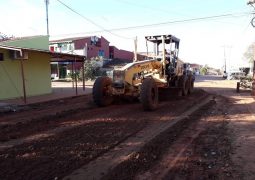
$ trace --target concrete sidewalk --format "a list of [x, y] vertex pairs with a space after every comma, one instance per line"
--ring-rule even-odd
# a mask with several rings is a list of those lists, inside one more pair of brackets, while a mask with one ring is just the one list
[[[76, 91], [75, 84], [72, 82], [55, 82], [53, 81], [51, 87], [52, 85], [52, 93], [50, 94], [41, 95], [37, 96], [27, 97], [27, 101], [26, 105], [43, 102], [70, 97], [76, 96]], [[77, 96], [88, 94], [90, 94], [92, 93], [93, 83], [95, 82], [91, 81], [86, 81], [85, 84], [85, 90], [84, 92], [82, 82], [78, 82], [77, 87]], [[0, 101], [0, 106], [13, 105], [25, 105], [23, 98], [24, 97], [20, 97], [20, 98], [13, 99], [3, 100]]]

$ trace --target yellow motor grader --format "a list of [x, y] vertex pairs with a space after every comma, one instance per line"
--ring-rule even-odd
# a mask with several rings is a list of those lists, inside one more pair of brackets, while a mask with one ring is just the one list
[[[157, 108], [158, 104], [159, 88], [175, 88], [184, 96], [192, 92], [194, 85], [194, 81], [195, 79], [192, 73], [189, 69], [189, 64], [183, 63], [178, 57], [180, 40], [172, 35], [161, 35], [157, 36], [146, 36], [145, 38], [147, 42], [152, 42], [154, 46], [154, 53], [149, 55], [147, 50], [148, 60], [139, 60], [128, 64], [120, 68], [113, 69], [113, 78], [103, 76], [96, 79], [93, 88], [93, 99], [96, 105], [101, 106], [106, 106], [111, 104], [116, 97], [122, 96], [139, 98], [144, 110], [153, 110]], [[161, 47], [162, 51], [159, 51], [159, 47]]]

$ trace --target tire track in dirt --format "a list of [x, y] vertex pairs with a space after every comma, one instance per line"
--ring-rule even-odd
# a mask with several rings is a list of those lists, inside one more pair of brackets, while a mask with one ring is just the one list
[[[165, 113], [166, 109], [162, 108], [160, 113], [165, 115], [159, 116], [158, 120], [163, 122], [149, 126], [145, 129], [138, 133], [136, 136], [129, 139], [118, 146], [108, 153], [87, 165], [78, 170], [73, 172], [70, 176], [65, 177], [65, 179], [84, 179], [86, 176], [86, 179], [101, 179], [110, 169], [114, 169], [119, 164], [127, 160], [135, 154], [141, 148], [147, 143], [151, 141], [154, 137], [163, 132], [167, 129], [174, 127], [180, 121], [188, 116], [195, 109], [208, 102], [208, 99], [212, 99], [209, 97], [202, 103], [193, 107], [187, 111], [177, 117], [172, 117]], [[121, 179], [124, 177], [117, 177], [111, 176], [111, 178], [116, 179]]]
[[[206, 109], [211, 106], [211, 102], [205, 101], [203, 102], [206, 104], [202, 104], [202, 110], [195, 107], [196, 111], [191, 111], [193, 114], [188, 117], [184, 118], [183, 116], [170, 126], [166, 126], [164, 130], [157, 134], [137, 152], [133, 153], [130, 157], [115, 167], [107, 174], [102, 179], [134, 179], [135, 175], [139, 172], [152, 167], [159, 158], [165, 153], [167, 148], [173, 144], [176, 140], [183, 132], [186, 127], [192, 124], [192, 122], [189, 117], [193, 116], [197, 113]], [[94, 178], [97, 179], [99, 178]]]
[[[0, 126], [0, 143], [0, 147], [4, 148], [5, 147], [10, 147], [15, 144], [19, 144], [18, 138], [22, 140], [19, 142], [28, 142], [28, 141], [50, 136], [55, 134], [55, 132], [62, 132], [61, 129], [69, 130], [67, 126], [71, 127], [78, 122], [82, 124], [87, 122], [82, 121], [89, 121], [95, 117], [103, 119], [106, 114], [110, 113], [109, 115], [113, 117], [122, 115], [123, 114], [131, 114], [135, 111], [142, 111], [139, 103], [128, 104], [124, 105], [124, 104], [113, 105], [109, 107], [99, 108], [90, 108], [70, 110], [66, 110], [65, 112], [52, 115], [45, 114], [45, 116], [41, 118], [34, 120], [30, 121], [20, 122], [19, 123], [6, 126]], [[180, 104], [182, 102], [186, 100], [184, 99], [180, 100], [173, 100], [169, 108], [173, 108], [176, 103]], [[159, 104], [159, 109], [164, 108], [164, 105], [169, 102], [163, 102]], [[204, 96], [204, 95], [195, 100], [194, 103]], [[184, 105], [184, 107], [188, 108], [189, 104]], [[122, 112], [118, 114], [121, 110], [125, 110]], [[35, 132], [36, 134], [34, 137], [32, 136]], [[124, 111], [130, 109], [129, 111], [125, 112]], [[118, 111], [114, 110], [118, 108]], [[175, 110], [178, 112], [178, 109]], [[114, 113], [117, 113], [115, 116]], [[10, 143], [7, 142], [10, 141]]]

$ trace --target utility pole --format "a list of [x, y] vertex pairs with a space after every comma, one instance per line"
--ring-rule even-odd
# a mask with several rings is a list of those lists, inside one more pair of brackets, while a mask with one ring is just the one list
[[255, 46], [252, 48], [254, 49], [253, 52], [253, 71], [252, 86], [251, 95], [254, 96], [255, 96]]
[[226, 73], [226, 58], [225, 45], [224, 48], [224, 73]]
[[133, 62], [136, 62], [137, 60], [137, 37], [136, 35], [134, 42], [135, 47], [134, 54], [134, 58]]
[[46, 15], [47, 29], [47, 34], [49, 37], [49, 27], [48, 14], [48, 10], [49, 0], [45, 0], [46, 10]]
[[225, 45], [221, 47], [225, 48], [224, 49], [224, 71], [226, 74], [227, 68], [226, 69], [227, 64], [226, 52], [226, 48], [230, 48], [231, 50], [232, 46], [229, 46]]
[[[255, 45], [254, 47], [254, 51], [253, 54], [254, 52], [253, 67], [253, 77], [252, 86], [251, 95], [254, 96], [255, 96]], [[249, 5], [253, 7], [255, 9], [254, 3], [255, 5], [255, 0], [249, 0], [247, 3], [247, 5]], [[253, 19], [251, 20], [251, 24], [254, 28], [255, 26], [254, 22], [255, 18], [254, 16]]]

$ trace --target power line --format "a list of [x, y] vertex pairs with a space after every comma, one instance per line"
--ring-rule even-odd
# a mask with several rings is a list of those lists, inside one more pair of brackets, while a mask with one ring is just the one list
[[[147, 5], [143, 4], [143, 5], [138, 3], [126, 1], [127, 0], [113, 0], [119, 3], [125, 4], [136, 7], [137, 8], [141, 8], [145, 9], [150, 10], [150, 12], [162, 13], [170, 15], [169, 14], [169, 10], [163, 9], [156, 7], [151, 7]], [[174, 12], [171, 8], [171, 13], [178, 14], [182, 16], [187, 16], [187, 14], [185, 15], [178, 12]]]
[[[98, 33], [106, 31], [109, 32], [109, 30], [112, 34], [112, 31], [119, 31], [128, 30], [137, 29], [150, 28], [156, 26], [160, 26], [172, 24], [182, 23], [193, 22], [207, 20], [223, 18], [227, 18], [236, 17], [234, 18], [246, 16], [253, 13], [249, 12], [245, 12], [243, 13], [233, 13], [225, 14], [210, 16], [194, 18], [185, 19], [181, 20], [177, 20], [169, 21], [158, 23], [142, 25], [134, 26], [125, 27], [119, 28], [109, 29], [105, 29], [102, 31], [92, 31], [88, 32], [74, 33], [77, 34], [83, 34]], [[65, 35], [72, 35], [70, 34], [62, 34]]]
[[112, 30], [105, 29], [103, 26], [99, 25], [90, 19], [86, 17], [77, 11], [75, 10], [71, 7], [64, 3], [60, 0], [57, 0], [57, 1], [70, 10], [84, 19], [92, 24], [106, 32], [107, 32], [115, 36], [126, 39], [133, 39], [131, 38], [125, 37], [114, 33], [112, 32], [110, 31]]
[[[230, 17], [235, 15], [233, 14], [222, 14], [224, 15], [209, 16], [207, 17], [193, 18], [181, 20], [177, 20], [164, 22], [159, 23], [151, 24], [136, 26], [127, 27], [114, 29], [111, 29], [111, 31], [127, 30], [131, 29], [152, 27], [154, 26], [158, 26], [170, 24], [182, 23], [196, 21], [212, 19], [223, 18], [225, 18]], [[243, 16], [245, 15], [241, 15], [239, 16]], [[247, 15], [246, 13], [245, 16]], [[235, 17], [237, 17], [236, 15]]]

